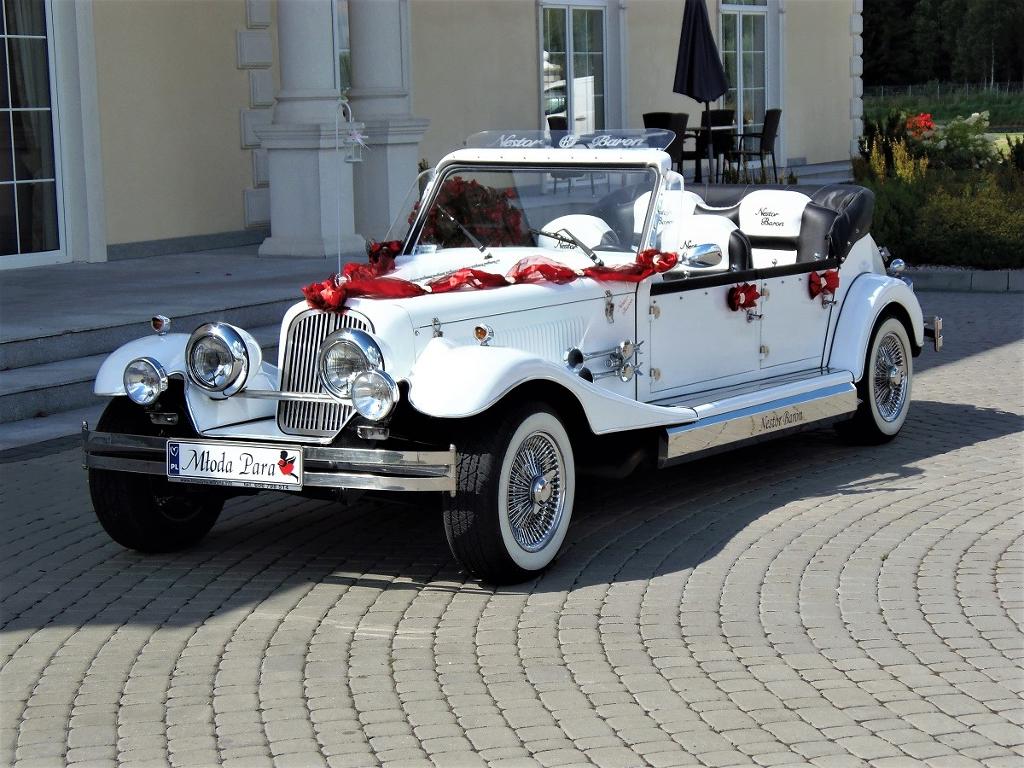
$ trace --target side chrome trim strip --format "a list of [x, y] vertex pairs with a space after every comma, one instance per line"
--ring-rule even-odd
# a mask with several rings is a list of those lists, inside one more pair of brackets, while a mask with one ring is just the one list
[[820, 425], [824, 422], [836, 420], [855, 411], [858, 405], [857, 390], [851, 382], [836, 385], [703, 419], [693, 423], [667, 428], [664, 433], [659, 458], [659, 467], [706, 456], [736, 445]]

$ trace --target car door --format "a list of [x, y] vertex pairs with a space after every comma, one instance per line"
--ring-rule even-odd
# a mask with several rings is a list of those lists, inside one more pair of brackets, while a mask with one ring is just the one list
[[[772, 275], [770, 269], [761, 281], [761, 298], [759, 302], [760, 348], [760, 368], [765, 376], [778, 375], [821, 367], [823, 350], [833, 307], [831, 296], [824, 293], [812, 298], [809, 287], [811, 265], [795, 265], [779, 271], [783, 274]], [[793, 270], [801, 267], [805, 270], [794, 274]]]
[[[760, 376], [758, 354], [761, 329], [759, 322], [748, 320], [746, 311], [733, 311], [726, 300], [730, 289], [735, 283], [735, 277], [727, 273], [708, 276], [666, 281], [657, 276], [641, 287], [638, 305], [647, 308], [647, 342], [645, 350], [646, 397], [643, 382], [637, 386], [642, 400], [651, 401], [742, 383]], [[638, 329], [644, 325], [638, 317]]]

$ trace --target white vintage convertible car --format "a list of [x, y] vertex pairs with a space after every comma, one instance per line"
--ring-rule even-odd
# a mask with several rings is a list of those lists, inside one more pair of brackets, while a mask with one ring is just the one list
[[195, 544], [210, 530], [228, 496], [268, 489], [332, 498], [357, 497], [360, 491], [433, 492], [443, 498], [443, 523], [453, 554], [468, 571], [491, 583], [515, 583], [535, 576], [555, 560], [570, 524], [578, 480], [584, 473], [624, 476], [642, 465], [665, 467], [759, 440], [828, 424], [865, 443], [887, 441], [900, 431], [910, 407], [914, 359], [929, 339], [941, 346], [941, 318], [926, 324], [912, 288], [869, 234], [873, 197], [859, 186], [686, 188], [662, 149], [673, 137], [664, 131], [624, 131], [585, 136], [487, 132], [443, 159], [426, 182], [403, 240], [372, 246], [373, 264], [347, 267], [340, 276], [309, 287], [282, 321], [278, 359], [267, 361], [250, 333], [221, 321], [204, 324], [190, 333], [169, 333], [167, 318], [154, 317], [155, 334], [126, 344], [109, 356], [96, 378], [95, 393], [112, 398], [94, 431], [83, 426], [91, 495], [99, 522], [118, 543], [142, 551], [169, 551]]

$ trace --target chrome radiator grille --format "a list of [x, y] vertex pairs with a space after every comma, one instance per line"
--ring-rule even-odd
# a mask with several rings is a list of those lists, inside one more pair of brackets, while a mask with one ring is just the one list
[[[309, 310], [298, 315], [292, 322], [288, 330], [281, 370], [281, 391], [326, 393], [319, 380], [317, 369], [317, 358], [322, 341], [330, 334], [341, 329], [348, 328], [370, 331], [370, 326], [359, 316], [348, 313], [325, 312], [318, 310]], [[277, 416], [279, 427], [285, 434], [329, 437], [340, 431], [353, 415], [354, 410], [351, 406], [338, 403], [279, 401]]]

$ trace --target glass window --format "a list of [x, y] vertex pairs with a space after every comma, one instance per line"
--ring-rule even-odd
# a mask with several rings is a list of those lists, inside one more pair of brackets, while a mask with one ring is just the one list
[[348, 6], [348, 0], [335, 0], [335, 40], [336, 58], [338, 66], [337, 75], [338, 87], [343, 96], [347, 96], [352, 84]]
[[[573, 243], [559, 240], [559, 232], [566, 227], [596, 250], [634, 254], [638, 246], [634, 224], [637, 201], [641, 201], [641, 222], [646, 220], [646, 213], [657, 178], [653, 170], [616, 167], [531, 168], [501, 169], [483, 166], [451, 168], [435, 187], [416, 240], [416, 246], [431, 246], [438, 250], [484, 246], [491, 248], [515, 246], [574, 250]], [[559, 183], [559, 190], [552, 193], [552, 177]]]
[[[744, 131], [755, 133], [761, 131], [766, 107], [767, 73], [766, 50], [766, 34], [767, 18], [765, 10], [723, 10], [721, 16], [721, 34], [723, 63], [730, 88], [723, 98], [723, 106], [735, 110], [739, 127]], [[759, 5], [764, 7], [765, 2], [730, 2], [730, 5]]]
[[606, 89], [605, 12], [603, 8], [560, 6], [543, 7], [542, 18], [542, 109], [546, 126], [581, 134], [604, 129], [606, 125]]
[[1, 0], [3, 23], [0, 33], [0, 76], [3, 82], [0, 86], [0, 255], [46, 252], [59, 249], [56, 161], [47, 32], [46, 7], [43, 0]]

